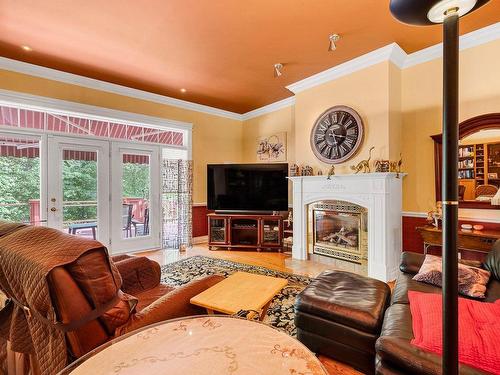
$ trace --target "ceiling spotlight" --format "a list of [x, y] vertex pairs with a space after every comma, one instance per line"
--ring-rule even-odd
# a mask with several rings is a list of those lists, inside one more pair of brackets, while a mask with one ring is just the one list
[[274, 77], [280, 77], [282, 74], [283, 64], [279, 63], [275, 64], [274, 65]]
[[329, 37], [329, 46], [328, 51], [332, 51], [336, 50], [336, 43], [340, 38], [341, 37], [337, 34], [331, 34]]
[[29, 52], [33, 50], [32, 48], [26, 45], [22, 45], [21, 48], [26, 51]]
[[184, 88], [182, 88], [179, 90], [183, 93], [186, 93], [188, 91]]

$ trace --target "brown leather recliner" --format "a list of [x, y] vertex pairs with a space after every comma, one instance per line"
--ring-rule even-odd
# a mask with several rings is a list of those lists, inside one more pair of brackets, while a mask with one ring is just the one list
[[[224, 277], [215, 275], [192, 281], [182, 286], [175, 288], [160, 283], [161, 271], [158, 263], [143, 257], [122, 255], [111, 258], [122, 276], [122, 294], [118, 303], [100, 316], [65, 334], [68, 354], [68, 364], [115, 337], [151, 324], [170, 319], [207, 313], [204, 309], [190, 304], [190, 298], [221, 281]], [[59, 322], [65, 324], [81, 320], [95, 309], [96, 305], [112, 300], [116, 290], [106, 253], [98, 249], [86, 253], [74, 262], [67, 265], [54, 268], [48, 276], [51, 297]], [[27, 358], [11, 352], [9, 356], [9, 375], [30, 372]], [[36, 369], [31, 369], [31, 373], [37, 373]]]

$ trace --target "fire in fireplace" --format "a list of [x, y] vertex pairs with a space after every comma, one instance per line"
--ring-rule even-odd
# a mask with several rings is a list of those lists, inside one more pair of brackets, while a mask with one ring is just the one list
[[313, 253], [351, 262], [358, 264], [366, 264], [367, 260], [367, 211], [364, 207], [348, 202], [334, 200], [336, 201], [323, 201], [314, 203], [309, 206], [309, 215], [311, 224], [312, 250]]

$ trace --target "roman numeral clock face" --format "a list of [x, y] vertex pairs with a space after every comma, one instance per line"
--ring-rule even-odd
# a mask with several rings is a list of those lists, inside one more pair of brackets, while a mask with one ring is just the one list
[[363, 138], [363, 125], [360, 116], [351, 108], [344, 106], [335, 106], [326, 111], [316, 120], [311, 133], [311, 146], [314, 153], [319, 159], [326, 163], [335, 164], [341, 163], [347, 160], [353, 156], [360, 146]]

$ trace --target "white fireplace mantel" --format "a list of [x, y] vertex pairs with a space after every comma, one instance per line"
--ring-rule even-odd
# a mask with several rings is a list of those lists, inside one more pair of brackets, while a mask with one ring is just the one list
[[292, 257], [296, 259], [304, 260], [308, 258], [307, 238], [308, 228], [308, 204], [324, 200], [341, 200], [355, 203], [368, 209], [368, 276], [385, 281], [391, 280], [396, 278], [401, 253], [402, 235], [402, 179], [406, 174], [386, 173], [364, 173], [366, 174], [334, 175], [329, 181], [326, 176], [307, 176], [289, 177], [293, 184], [293, 219], [294, 223]]

